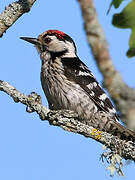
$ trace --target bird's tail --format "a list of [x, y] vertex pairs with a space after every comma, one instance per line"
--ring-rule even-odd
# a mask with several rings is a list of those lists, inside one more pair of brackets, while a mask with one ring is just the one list
[[117, 122], [113, 121], [110, 121], [109, 124], [109, 126], [106, 131], [109, 133], [111, 132], [111, 134], [112, 134], [119, 137], [119, 138], [124, 140], [129, 141], [135, 142], [135, 132], [123, 126], [118, 122], [116, 121]]
[[[135, 142], [135, 132], [121, 125], [118, 120], [116, 120], [115, 116], [110, 116], [106, 113], [102, 112], [98, 112], [98, 113], [93, 114], [93, 116], [89, 119], [86, 121], [84, 122], [88, 125], [90, 125], [98, 129], [99, 130], [107, 132], [120, 138], [121, 139], [128, 141], [130, 141]], [[86, 119], [85, 116], [84, 118]]]

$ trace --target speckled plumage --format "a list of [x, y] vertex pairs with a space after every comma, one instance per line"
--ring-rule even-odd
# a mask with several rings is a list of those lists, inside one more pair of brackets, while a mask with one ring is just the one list
[[60, 31], [54, 30], [50, 30], [43, 33], [37, 38], [21, 38], [36, 45], [42, 61], [41, 76], [41, 81], [43, 89], [48, 101], [50, 109], [54, 110], [65, 109], [71, 110], [77, 113], [80, 121], [84, 123], [92, 126], [100, 130], [106, 131], [113, 134], [118, 135], [122, 138], [129, 139], [135, 139], [135, 133], [122, 126], [119, 121], [116, 111], [113, 106], [111, 102], [91, 72], [83, 62], [78, 58], [75, 44], [71, 37], [64, 33]]

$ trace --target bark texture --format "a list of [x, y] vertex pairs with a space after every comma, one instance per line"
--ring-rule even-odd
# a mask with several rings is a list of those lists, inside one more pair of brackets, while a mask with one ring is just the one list
[[103, 144], [108, 148], [110, 148], [113, 153], [118, 154], [125, 159], [127, 159], [135, 161], [135, 145], [133, 142], [129, 141], [122, 140], [117, 137], [96, 129], [92, 127], [86, 125], [77, 120], [77, 115], [72, 112], [73, 111], [64, 110], [56, 111], [52, 111], [48, 109], [41, 104], [41, 97], [35, 93], [32, 93], [28, 96], [22, 93], [21, 93], [14, 87], [8, 83], [0, 80], [0, 91], [2, 91], [6, 93], [13, 98], [13, 99], [16, 103], [19, 102], [27, 106], [27, 112], [37, 112], [41, 120], [48, 120], [51, 125], [58, 126], [62, 128], [67, 131], [72, 132], [83, 135], [83, 136], [95, 139], [97, 141]]
[[21, 16], [25, 13], [29, 12], [32, 6], [35, 2], [37, 0], [21, 0], [14, 2], [6, 7], [4, 11], [0, 14], [0, 37], [2, 37], [3, 33], [6, 32], [7, 29], [12, 26], [15, 21]]
[[[121, 167], [121, 160], [117, 155], [125, 159], [133, 160], [135, 163], [135, 144], [130, 141], [126, 141], [122, 140], [117, 137], [96, 129], [88, 126], [84, 124], [77, 120], [77, 115], [70, 111], [64, 110], [56, 111], [52, 111], [43, 106], [41, 102], [41, 97], [35, 93], [32, 93], [28, 96], [16, 90], [13, 86], [6, 82], [0, 80], [0, 90], [11, 96], [16, 103], [19, 102], [25, 105], [28, 113], [36, 111], [41, 120], [48, 120], [51, 125], [58, 126], [62, 128], [67, 131], [77, 133], [89, 138], [92, 138], [101, 143], [111, 150], [110, 152], [102, 155], [102, 157], [106, 157], [109, 158], [111, 166], [119, 162], [120, 166], [115, 170], [122, 176]], [[98, 67], [102, 74], [104, 78], [104, 85], [108, 90], [112, 98], [116, 104], [117, 109], [120, 111], [122, 120], [126, 123], [129, 128], [135, 129], [135, 90], [129, 87], [124, 82], [120, 74], [116, 69], [112, 63], [109, 53], [107, 42], [102, 28], [98, 21], [96, 10], [93, 3], [93, 0], [77, 0], [80, 4], [81, 9], [84, 20], [84, 25], [89, 44], [91, 47], [93, 55], [97, 63]], [[30, 11], [32, 6], [36, 0], [18, 0], [7, 7], [0, 15], [0, 38], [3, 34], [9, 27], [11, 27], [15, 21], [25, 13]]]

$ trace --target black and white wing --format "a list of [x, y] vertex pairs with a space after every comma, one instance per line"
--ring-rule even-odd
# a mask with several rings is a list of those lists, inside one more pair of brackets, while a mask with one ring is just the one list
[[118, 116], [115, 109], [112, 104], [110, 100], [102, 88], [99, 84], [96, 79], [91, 72], [83, 62], [77, 57], [75, 58], [62, 58], [61, 61], [63, 65], [65, 74], [67, 78], [71, 81], [75, 81], [75, 83], [79, 84], [81, 88], [85, 90], [85, 91], [89, 96], [92, 101], [97, 105], [98, 109], [105, 112], [110, 113], [110, 115], [117, 117], [116, 118], [116, 120], [118, 120]]

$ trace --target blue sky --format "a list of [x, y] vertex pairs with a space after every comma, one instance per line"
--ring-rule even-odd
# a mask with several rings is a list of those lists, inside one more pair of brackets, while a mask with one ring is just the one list
[[[15, 104], [11, 98], [0, 91], [0, 175], [0, 179], [5, 180], [11, 179], [16, 180], [61, 180], [102, 179], [110, 180], [109, 172], [105, 170], [107, 166], [102, 163], [99, 159], [102, 152], [102, 145], [91, 139], [87, 139], [82, 136], [67, 132], [57, 127], [50, 126], [46, 121], [42, 122], [36, 113], [29, 114], [25, 111], [26, 107], [20, 103]], [[38, 54], [35, 48], [31, 45], [19, 39], [20, 36], [25, 36], [36, 37], [41, 33], [49, 29], [58, 29], [67, 33], [75, 40], [77, 47], [79, 56], [93, 72], [101, 84], [102, 82], [102, 76], [98, 70], [91, 54], [91, 50], [88, 46], [87, 41], [83, 27], [83, 22], [78, 2], [74, 0], [62, 1], [64, 0], [50, 1], [39, 0], [35, 3], [30, 13], [23, 15], [4, 35], [2, 39], [0, 39], [0, 68], [0, 79], [10, 82], [14, 86], [23, 93], [28, 94], [33, 91], [34, 91], [41, 95], [43, 104], [47, 107], [47, 102], [41, 87], [40, 78], [40, 70], [41, 62]], [[106, 0], [99, 1], [95, 0], [96, 6], [100, 21], [104, 29], [109, 45], [111, 56], [116, 67], [121, 73], [125, 82], [131, 87], [135, 87], [134, 75], [135, 63], [134, 58], [128, 59], [125, 54], [128, 48], [128, 41], [130, 33], [130, 30], [117, 29], [111, 25], [112, 14], [117, 11], [112, 8], [110, 15], [106, 15], [110, 1]], [[129, 166], [125, 165], [123, 170], [127, 180], [133, 179], [134, 175], [134, 164], [130, 162]], [[0, 5], [0, 11], [2, 12], [7, 5], [14, 1], [10, 0], [1, 0]], [[113, 179], [118, 179], [117, 174]], [[128, 1], [123, 2], [127, 3]]]

